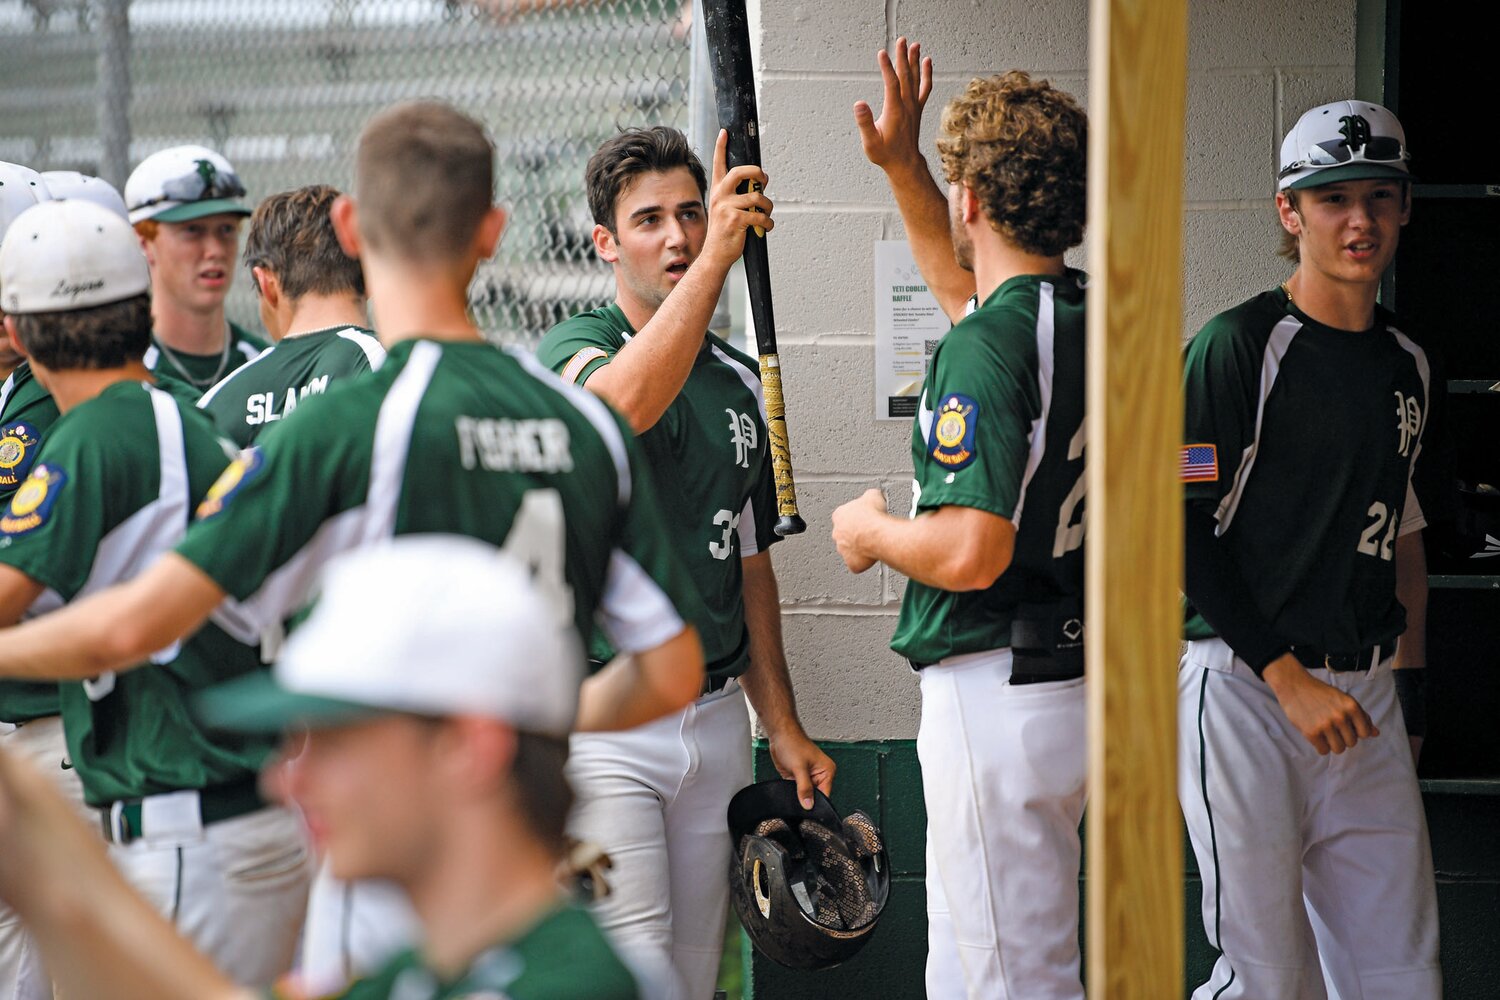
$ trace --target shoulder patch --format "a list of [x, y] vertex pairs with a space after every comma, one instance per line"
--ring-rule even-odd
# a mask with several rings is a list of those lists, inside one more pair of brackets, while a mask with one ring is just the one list
[[560, 378], [569, 383], [576, 383], [579, 376], [586, 367], [595, 360], [609, 357], [607, 352], [600, 348], [591, 346], [582, 349], [575, 353], [560, 373]]
[[196, 511], [196, 518], [201, 520], [214, 516], [224, 509], [243, 486], [258, 475], [263, 465], [263, 455], [259, 448], [252, 447], [242, 451], [229, 464], [210, 488]]
[[976, 432], [979, 415], [979, 406], [973, 398], [960, 394], [944, 395], [934, 418], [929, 445], [931, 458], [951, 470], [959, 470], [971, 464], [976, 457]]
[[30, 475], [14, 494], [4, 515], [0, 517], [0, 534], [11, 536], [24, 534], [44, 525], [68, 477], [62, 470], [44, 463], [34, 467]]
[[1212, 444], [1192, 444], [1181, 446], [1180, 478], [1183, 483], [1202, 482], [1216, 482], [1219, 478], [1216, 446]]
[[35, 459], [37, 447], [40, 443], [40, 435], [35, 427], [25, 422], [18, 421], [0, 428], [0, 487], [9, 487], [17, 485], [26, 477]]

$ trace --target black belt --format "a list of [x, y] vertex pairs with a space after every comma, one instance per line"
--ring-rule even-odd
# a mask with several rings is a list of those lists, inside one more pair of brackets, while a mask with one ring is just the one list
[[1366, 671], [1395, 653], [1396, 645], [1394, 641], [1365, 647], [1357, 652], [1333, 653], [1312, 645], [1293, 645], [1290, 651], [1307, 670], [1326, 669], [1335, 672], [1349, 672]]
[[[1074, 663], [1064, 663], [1053, 657], [1017, 655], [1012, 649], [1012, 671], [1009, 683], [1016, 686], [1034, 683], [1072, 680], [1085, 676], [1082, 667]], [[920, 671], [935, 665], [932, 663], [921, 663], [907, 658], [908, 665], [915, 671]]]
[[736, 678], [726, 674], [715, 675], [706, 673], [700, 693], [700, 698], [720, 691], [726, 687], [728, 682]]
[[[264, 808], [266, 803], [259, 793], [257, 779], [253, 777], [238, 782], [198, 790], [200, 821], [205, 826], [213, 823], [238, 817]], [[112, 803], [101, 809], [101, 829], [106, 840], [121, 845], [128, 844], [144, 836], [142, 821], [142, 797]], [[117, 829], [112, 821], [115, 805], [119, 805]]]

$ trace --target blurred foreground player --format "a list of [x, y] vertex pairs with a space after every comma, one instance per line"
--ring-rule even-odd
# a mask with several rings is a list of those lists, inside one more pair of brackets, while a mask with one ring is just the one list
[[[580, 679], [581, 659], [575, 636], [554, 626], [549, 596], [537, 589], [523, 566], [468, 538], [430, 535], [404, 538], [343, 557], [328, 570], [321, 600], [274, 670], [209, 693], [201, 706], [207, 721], [247, 732], [288, 731], [285, 755], [267, 779], [301, 807], [340, 876], [392, 878], [406, 890], [420, 915], [428, 945], [394, 958], [386, 967], [336, 994], [349, 1000], [502, 996], [515, 1000], [636, 1000], [638, 987], [586, 912], [567, 902], [554, 877], [570, 795], [562, 774]], [[0, 894], [16, 903], [62, 975], [68, 995], [109, 1000], [249, 1000], [246, 993], [195, 952], [119, 880], [85, 832], [33, 772], [8, 758], [0, 758]], [[284, 983], [266, 996], [304, 997], [295, 983]]]

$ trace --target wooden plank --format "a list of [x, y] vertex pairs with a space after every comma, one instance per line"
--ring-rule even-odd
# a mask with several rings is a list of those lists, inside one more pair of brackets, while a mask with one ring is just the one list
[[1087, 973], [1091, 1000], [1139, 1000], [1180, 995], [1183, 978], [1183, 881], [1181, 820], [1176, 794], [1176, 675], [1181, 619], [1181, 491], [1177, 470], [1182, 428], [1180, 356], [1182, 297], [1181, 258], [1183, 136], [1185, 109], [1187, 25], [1186, 0], [1091, 0], [1088, 360], [1088, 627], [1090, 803], [1088, 811]]

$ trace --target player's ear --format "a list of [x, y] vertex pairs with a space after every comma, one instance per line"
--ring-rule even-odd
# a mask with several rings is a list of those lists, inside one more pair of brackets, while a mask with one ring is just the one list
[[22, 357], [27, 357], [28, 353], [21, 341], [13, 317], [7, 314], [0, 314], [3, 318], [3, 328], [6, 336], [13, 350]]
[[260, 298], [273, 311], [278, 307], [282, 294], [279, 279], [274, 273], [263, 267], [253, 266], [251, 270], [253, 280]]
[[508, 221], [508, 214], [502, 206], [492, 205], [483, 218], [476, 230], [476, 248], [482, 261], [492, 257], [498, 249]]
[[1300, 236], [1301, 220], [1298, 208], [1293, 196], [1285, 191], [1276, 193], [1276, 205], [1280, 222], [1285, 231], [1294, 236]]
[[358, 230], [356, 205], [354, 199], [347, 194], [340, 194], [330, 207], [330, 218], [340, 246], [348, 257], [358, 260], [363, 250]]
[[515, 730], [503, 722], [489, 717], [471, 716], [457, 716], [443, 721], [446, 759], [453, 767], [457, 780], [468, 786], [469, 794], [482, 795], [500, 786], [503, 777], [510, 772], [517, 751], [517, 736]]
[[611, 264], [615, 263], [620, 259], [615, 234], [602, 224], [595, 224], [591, 236], [597, 255], [604, 261]]

